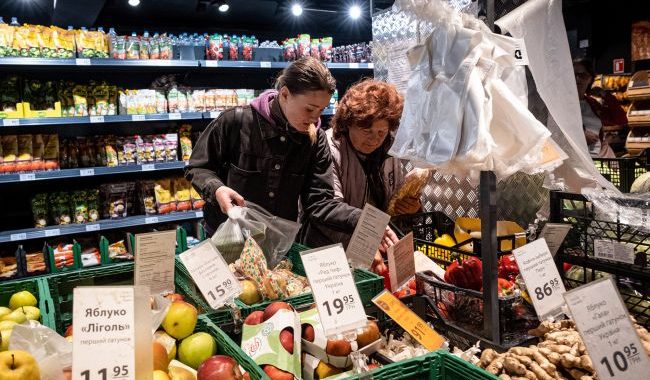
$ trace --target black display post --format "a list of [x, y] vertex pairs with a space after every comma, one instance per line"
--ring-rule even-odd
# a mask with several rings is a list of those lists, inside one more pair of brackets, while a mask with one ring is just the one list
[[482, 171], [480, 175], [479, 196], [479, 205], [481, 221], [481, 249], [483, 280], [483, 291], [484, 335], [497, 345], [501, 344], [500, 329], [500, 325], [498, 301], [497, 277], [498, 273], [497, 234], [496, 223], [497, 225], [496, 177], [493, 171]]

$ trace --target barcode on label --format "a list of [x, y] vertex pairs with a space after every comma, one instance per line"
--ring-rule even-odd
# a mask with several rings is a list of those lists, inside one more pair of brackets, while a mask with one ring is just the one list
[[145, 224], [149, 224], [158, 223], [158, 217], [149, 217], [145, 218]]
[[3, 121], [3, 125], [6, 126], [18, 126], [19, 124], [19, 120], [17, 119], [4, 119]]
[[85, 227], [85, 230], [88, 232], [99, 231], [101, 227], [99, 224], [90, 224]]
[[12, 241], [25, 240], [26, 238], [26, 233], [21, 233], [17, 234], [11, 234], [10, 236], [10, 240]]
[[620, 242], [601, 239], [594, 239], [594, 257], [602, 259], [612, 260], [630, 264], [634, 264], [636, 254], [634, 247]]
[[138, 114], [140, 115], [132, 115], [132, 121], [144, 121], [145, 119], [145, 115]]

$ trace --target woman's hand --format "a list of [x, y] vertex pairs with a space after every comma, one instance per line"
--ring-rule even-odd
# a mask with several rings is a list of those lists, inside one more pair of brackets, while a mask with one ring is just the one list
[[240, 206], [244, 206], [245, 202], [244, 198], [238, 193], [232, 189], [226, 186], [220, 186], [215, 192], [215, 198], [224, 214], [227, 214], [230, 209], [235, 205]]
[[379, 275], [383, 275], [387, 271], [387, 267], [384, 262], [383, 258], [379, 250], [377, 250], [372, 264], [371, 267], [371, 271]]
[[397, 200], [395, 204], [395, 211], [398, 215], [411, 214], [417, 213], [421, 208], [420, 196], [415, 197], [411, 197], [401, 198]]
[[393, 246], [393, 245], [399, 241], [399, 240], [396, 235], [392, 230], [391, 228], [387, 226], [384, 233], [384, 237], [382, 239], [379, 249], [382, 253], [386, 253], [389, 247]]

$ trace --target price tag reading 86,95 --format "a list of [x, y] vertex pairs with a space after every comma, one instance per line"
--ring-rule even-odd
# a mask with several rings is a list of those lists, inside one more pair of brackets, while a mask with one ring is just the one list
[[222, 256], [208, 238], [208, 240], [190, 249], [179, 255], [180, 259], [186, 267], [192, 278], [199, 288], [204, 297], [213, 309], [218, 309], [228, 302], [241, 294], [241, 287], [239, 282], [234, 276]]
[[647, 356], [637, 333], [631, 322], [628, 313], [612, 278], [608, 277], [590, 283], [568, 292], [564, 296], [567, 306], [575, 321], [578, 331], [582, 337], [599, 379], [603, 380], [616, 379], [647, 379], [650, 372], [650, 361]]
[[330, 246], [302, 252], [301, 256], [305, 271], [311, 287], [325, 334], [328, 337], [353, 331], [367, 325], [367, 317], [346, 258], [345, 252], [341, 244]]
[[513, 253], [525, 283], [527, 291], [532, 301], [538, 316], [540, 320], [544, 320], [550, 317], [555, 317], [562, 313], [561, 308], [564, 303], [563, 294], [566, 290], [562, 281], [547, 244], [544, 238], [539, 239], [514, 250]]

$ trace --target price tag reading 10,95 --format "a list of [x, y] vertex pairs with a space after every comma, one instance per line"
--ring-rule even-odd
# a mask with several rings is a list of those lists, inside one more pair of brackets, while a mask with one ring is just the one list
[[234, 276], [222, 256], [208, 238], [208, 240], [179, 255], [179, 257], [187, 269], [203, 295], [213, 309], [217, 309], [241, 294], [241, 287], [239, 282]]
[[565, 291], [564, 285], [560, 278], [557, 268], [544, 238], [539, 239], [514, 250], [513, 253], [525, 283], [529, 295], [533, 302], [535, 309], [540, 320], [544, 320], [550, 317], [554, 317], [562, 313], [561, 308], [565, 301], [562, 296]]
[[346, 258], [345, 252], [341, 244], [330, 246], [302, 252], [301, 256], [305, 271], [308, 278], [321, 320], [325, 335], [328, 337], [352, 331], [367, 325], [367, 317]]
[[650, 375], [650, 362], [637, 333], [632, 324], [624, 304], [611, 277], [607, 277], [570, 291], [564, 295], [568, 307], [575, 321], [578, 331], [582, 337], [599, 379], [603, 380], [616, 379], [648, 379]]

